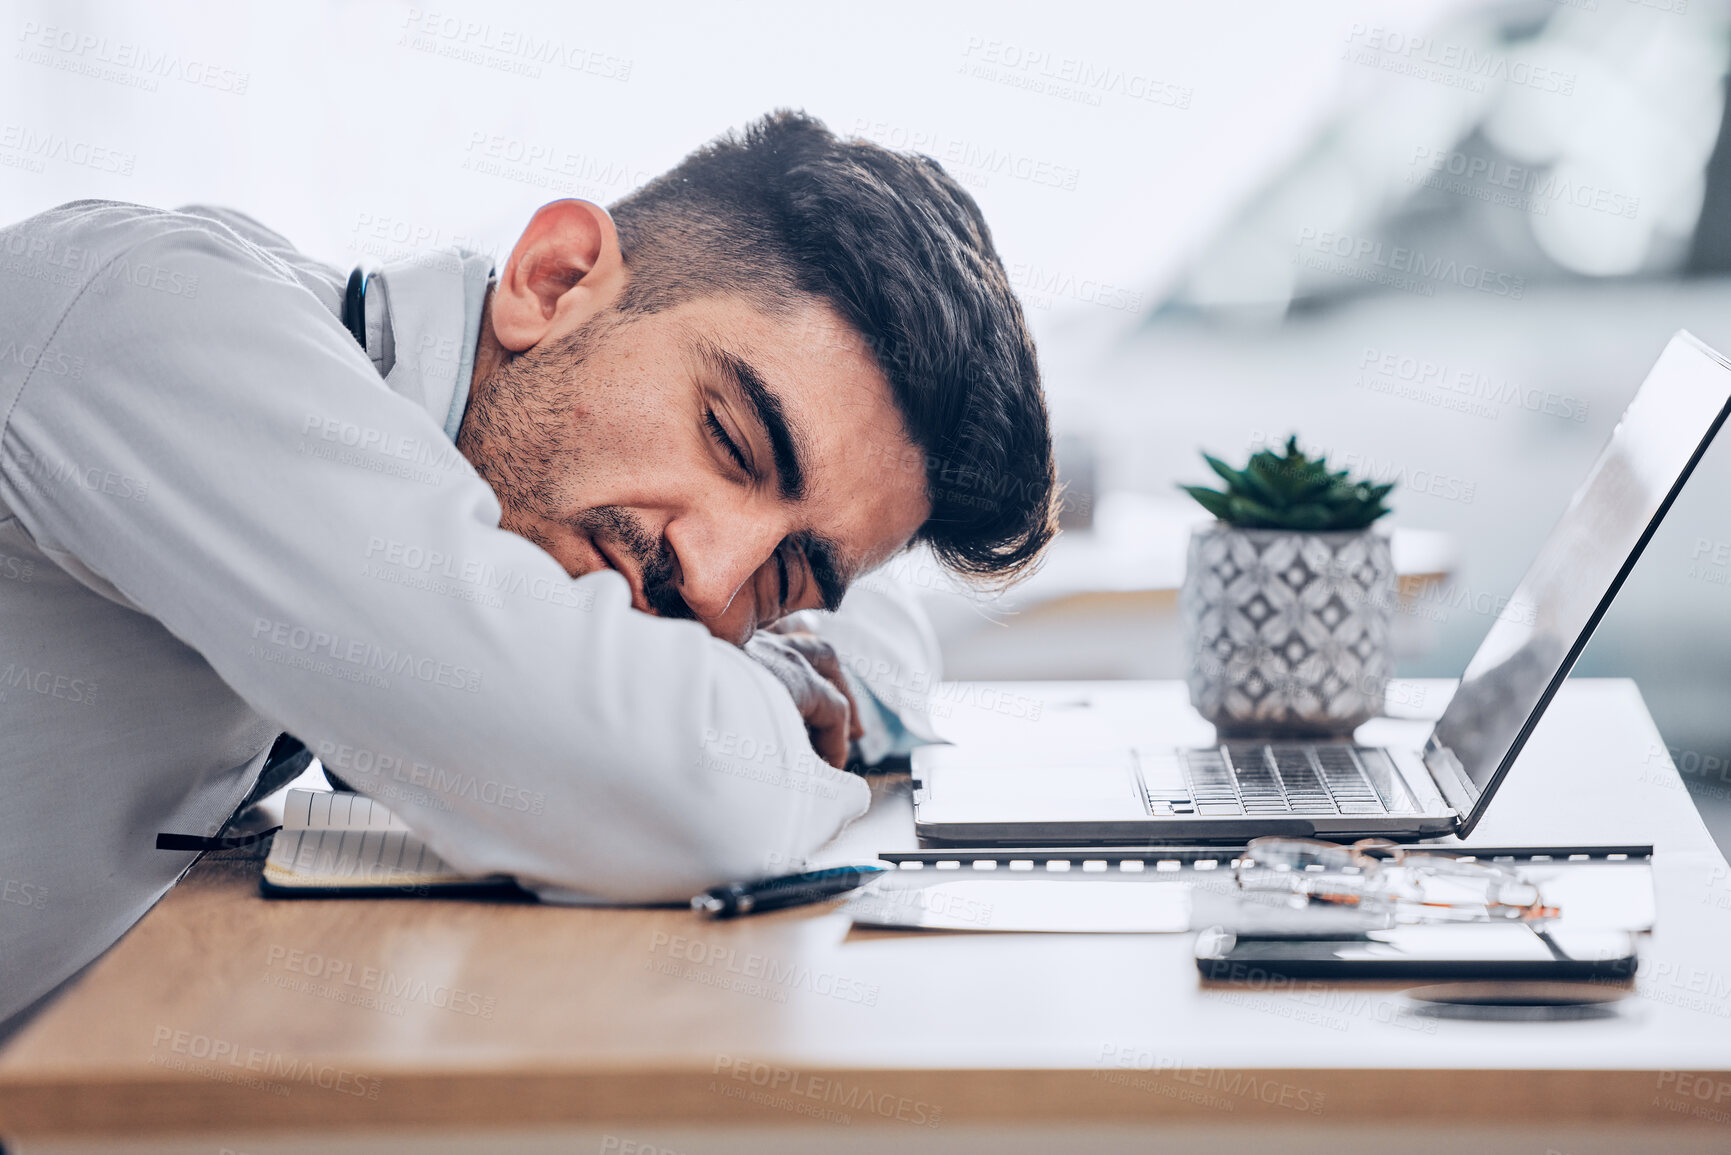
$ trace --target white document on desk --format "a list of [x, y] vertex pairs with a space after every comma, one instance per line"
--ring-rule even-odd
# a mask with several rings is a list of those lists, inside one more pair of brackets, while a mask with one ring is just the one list
[[1563, 862], [1531, 862], [1522, 864], [1521, 875], [1537, 886], [1545, 903], [1559, 908], [1560, 916], [1553, 925], [1572, 931], [1611, 930], [1637, 932], [1652, 931], [1656, 918], [1655, 893], [1650, 862], [1631, 860], [1627, 861]]
[[1187, 884], [1154, 879], [1085, 877], [1061, 878], [930, 876], [910, 877], [899, 872], [885, 876], [855, 894], [844, 908], [856, 925], [887, 928], [998, 932], [1101, 933], [1177, 933], [1190, 929], [1190, 888]]

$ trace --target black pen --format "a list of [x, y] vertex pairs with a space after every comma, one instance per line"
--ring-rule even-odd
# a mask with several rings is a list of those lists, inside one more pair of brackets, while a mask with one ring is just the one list
[[732, 883], [711, 889], [692, 898], [691, 905], [694, 910], [718, 919], [818, 902], [851, 891], [890, 867], [882, 865], [850, 865], [752, 881]]

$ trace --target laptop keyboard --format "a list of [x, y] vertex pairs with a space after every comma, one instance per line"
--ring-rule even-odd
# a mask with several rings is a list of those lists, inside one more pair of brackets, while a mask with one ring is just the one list
[[1383, 751], [1337, 744], [1280, 744], [1230, 743], [1211, 749], [1137, 751], [1151, 812], [1158, 816], [1380, 815], [1395, 801], [1392, 770]]

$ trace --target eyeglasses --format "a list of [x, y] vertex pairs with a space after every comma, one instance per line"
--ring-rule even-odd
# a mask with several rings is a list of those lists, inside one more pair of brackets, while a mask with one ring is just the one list
[[1238, 886], [1247, 891], [1285, 893], [1300, 901], [1342, 904], [1387, 914], [1405, 922], [1476, 922], [1513, 920], [1532, 922], [1559, 917], [1559, 907], [1544, 905], [1537, 886], [1503, 865], [1414, 850], [1380, 839], [1366, 839], [1347, 846], [1316, 840], [1267, 837], [1251, 840], [1233, 868]]

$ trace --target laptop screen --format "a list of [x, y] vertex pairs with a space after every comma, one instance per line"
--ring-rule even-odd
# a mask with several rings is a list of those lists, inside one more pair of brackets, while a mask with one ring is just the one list
[[1482, 815], [1490, 797], [1582, 649], [1673, 498], [1725, 418], [1731, 398], [1731, 364], [1682, 331], [1672, 339], [1628, 407], [1608, 443], [1468, 665], [1457, 692], [1435, 728], [1428, 754], [1442, 746], [1453, 753], [1470, 784], [1472, 810], [1458, 832], [1465, 835]]

